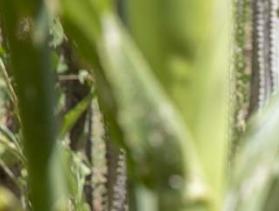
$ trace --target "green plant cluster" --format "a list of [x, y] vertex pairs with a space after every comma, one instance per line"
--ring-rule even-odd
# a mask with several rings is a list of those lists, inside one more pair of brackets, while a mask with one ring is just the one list
[[82, 0], [28, 0], [24, 1], [0, 0], [0, 210], [72, 211], [157, 211], [189, 211], [277, 211], [279, 207], [276, 197], [278, 190], [278, 154], [279, 100], [275, 93], [268, 99], [265, 106], [248, 115], [248, 108], [251, 104], [250, 91], [255, 93], [250, 75], [257, 70], [251, 67], [253, 56], [250, 48], [256, 44], [251, 35], [256, 31], [250, 17], [254, 10], [248, 0]]

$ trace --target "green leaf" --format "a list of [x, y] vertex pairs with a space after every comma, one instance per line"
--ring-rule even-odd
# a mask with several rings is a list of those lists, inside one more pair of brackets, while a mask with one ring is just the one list
[[[189, 134], [187, 128], [172, 104], [162, 89], [146, 63], [114, 16], [106, 13], [99, 17], [94, 19], [103, 28], [93, 28], [89, 29], [83, 27], [84, 24], [89, 24], [98, 13], [94, 13], [95, 8], [88, 12], [89, 8], [83, 9], [90, 1], [83, 2], [84, 5], [80, 4], [79, 10], [74, 10], [68, 9], [74, 7], [72, 1], [65, 1], [64, 8], [64, 17], [67, 21], [69, 27], [68, 31], [79, 45], [80, 51], [89, 58], [89, 52], [97, 52], [101, 60], [101, 65], [94, 69], [97, 80], [98, 91], [106, 87], [115, 101], [112, 105], [108, 100], [104, 99], [102, 105], [105, 110], [109, 110], [111, 115], [109, 119], [111, 127], [116, 123], [120, 127], [124, 134], [124, 140], [118, 140], [126, 145], [130, 157], [135, 164], [134, 174], [141, 178], [145, 183], [155, 191], [159, 188], [160, 192], [169, 192], [170, 195], [177, 194], [176, 200], [172, 202], [175, 208], [181, 205], [181, 197], [185, 192], [189, 193], [189, 198], [195, 200], [205, 200], [207, 190], [202, 181], [202, 174], [196, 152]], [[187, 186], [181, 177], [181, 187], [174, 187], [169, 182], [172, 176], [182, 177], [187, 174]], [[89, 42], [88, 46], [83, 46], [82, 38], [86, 38]], [[89, 61], [94, 66], [96, 61], [93, 57]], [[192, 185], [195, 187], [200, 187], [197, 192], [195, 188], [191, 189]], [[98, 95], [101, 99], [108, 96], [102, 95]], [[104, 80], [106, 83], [101, 84]]]
[[206, 179], [210, 187], [212, 199], [216, 210], [221, 209], [226, 178], [225, 172], [227, 168], [227, 153], [229, 134], [229, 103], [234, 103], [229, 101], [229, 87], [231, 83], [229, 80], [229, 72], [231, 25], [230, 15], [231, 11], [230, 0], [212, 0], [208, 1], [200, 0], [126, 0], [124, 3], [127, 9], [127, 18], [128, 26], [133, 38], [144, 55], [157, 79], [187, 125], [200, 158]]
[[[60, 162], [55, 150], [56, 142], [56, 123], [54, 107], [55, 106], [54, 73], [50, 60], [50, 55], [48, 45], [48, 28], [49, 14], [45, 5], [44, 1], [29, 0], [23, 4], [14, 0], [4, 0], [0, 2], [0, 13], [3, 26], [3, 33], [8, 43], [10, 56], [11, 66], [16, 86], [16, 91], [18, 99], [18, 107], [23, 136], [24, 153], [27, 160], [28, 180], [28, 190], [30, 190], [30, 200], [32, 204], [32, 210], [37, 211], [46, 211], [53, 210], [54, 205], [64, 194], [55, 195], [56, 189], [54, 178], [53, 179], [51, 169], [55, 164]], [[25, 24], [29, 27], [25, 30], [20, 31], [19, 27]], [[63, 177], [60, 172], [56, 172], [59, 176]], [[64, 185], [60, 183], [60, 188]]]
[[70, 131], [77, 121], [82, 114], [84, 112], [85, 112], [89, 105], [91, 101], [95, 94], [95, 92], [93, 89], [90, 93], [73, 108], [69, 111], [67, 113], [64, 117], [62, 122], [62, 126], [60, 131], [59, 133], [59, 137], [62, 138]]

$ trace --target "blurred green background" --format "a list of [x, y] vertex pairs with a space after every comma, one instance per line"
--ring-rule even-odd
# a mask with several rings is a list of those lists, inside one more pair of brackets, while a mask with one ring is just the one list
[[0, 211], [19, 210], [50, 211], [58, 210], [89, 211], [167, 211], [171, 210], [208, 211], [277, 211], [279, 207], [276, 197], [278, 190], [278, 165], [277, 161], [279, 114], [278, 99], [276, 95], [279, 70], [277, 62], [279, 20], [277, 14], [279, 3], [275, 0], [116, 0], [28, 0], [19, 2], [15, 0], [0, 0], [0, 207]]

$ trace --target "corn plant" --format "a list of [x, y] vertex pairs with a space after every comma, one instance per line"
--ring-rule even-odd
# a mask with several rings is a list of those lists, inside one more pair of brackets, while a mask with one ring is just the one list
[[278, 87], [277, 43], [278, 35], [278, 0], [187, 0], [80, 0], [26, 1], [0, 0], [1, 35], [0, 64], [1, 75], [0, 86], [1, 99], [7, 102], [0, 111], [0, 170], [9, 182], [1, 182], [0, 197], [0, 210], [94, 210], [98, 211], [147, 210], [235, 211], [278, 210], [279, 206], [276, 199], [278, 174], [277, 153], [278, 98], [276, 94]]

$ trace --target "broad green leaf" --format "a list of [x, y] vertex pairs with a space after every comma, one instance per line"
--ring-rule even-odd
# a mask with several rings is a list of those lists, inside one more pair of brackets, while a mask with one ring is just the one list
[[[181, 197], [187, 197], [191, 200], [205, 200], [207, 190], [202, 180], [202, 174], [196, 152], [186, 126], [159, 84], [141, 55], [114, 16], [106, 12], [102, 13], [99, 17], [94, 13], [97, 8], [93, 8], [88, 12], [89, 8], [83, 9], [91, 1], [86, 1], [78, 6], [80, 10], [73, 10], [75, 3], [65, 0], [63, 2], [64, 21], [66, 20], [68, 31], [79, 45], [81, 52], [86, 55], [93, 66], [96, 65], [94, 57], [90, 58], [89, 53], [91, 50], [93, 57], [96, 50], [100, 59], [101, 65], [95, 68], [95, 74], [97, 78], [97, 90], [103, 89], [105, 86], [113, 97], [115, 104], [106, 104], [106, 98], [101, 105], [111, 110], [112, 124], [116, 122], [123, 132], [124, 136], [124, 144], [128, 151], [130, 157], [136, 166], [133, 170], [135, 175], [140, 178], [150, 187], [154, 190], [167, 193], [177, 199], [171, 202], [174, 208], [181, 205]], [[88, 24], [92, 21], [99, 23], [95, 25], [101, 27], [88, 29], [82, 26]], [[179, 184], [174, 185], [171, 178], [178, 178]], [[85, 38], [89, 43], [86, 47], [82, 41]], [[182, 175], [187, 175], [186, 183]], [[99, 95], [100, 99], [107, 96]], [[107, 82], [102, 84], [103, 80]], [[186, 196], [183, 194], [190, 194]]]
[[227, 152], [229, 133], [228, 123], [229, 115], [229, 60], [230, 52], [229, 45], [231, 28], [230, 9], [230, 0], [209, 0], [211, 1], [197, 0], [126, 0], [127, 12], [127, 20], [129, 28], [133, 37], [151, 66], [154, 73], [159, 80], [164, 90], [172, 100], [173, 103], [180, 112], [189, 129], [200, 157], [207, 181], [213, 191], [212, 196], [216, 210], [220, 210], [223, 197], [227, 159]]
[[229, 136], [229, 124], [228, 126], [229, 112], [229, 88], [230, 84], [229, 79], [229, 66], [230, 46], [229, 46], [231, 26], [230, 13], [230, 1], [226, 0], [212, 0], [208, 1], [204, 0], [174, 0], [170, 1], [166, 0], [126, 0], [128, 17], [127, 21], [133, 37], [144, 54], [164, 89], [173, 102], [188, 126], [202, 163], [208, 184], [212, 190], [211, 194], [217, 210], [219, 210], [223, 199], [224, 188], [227, 151]]
[[[14, 0], [4, 0], [0, 1], [1, 17], [1, 21], [3, 24], [3, 33], [8, 42], [11, 65], [15, 82], [18, 101], [19, 114], [22, 127], [24, 151], [27, 160], [28, 178], [30, 194], [30, 200], [32, 203], [32, 210], [37, 211], [48, 211], [54, 209], [54, 205], [60, 198], [55, 195], [56, 188], [55, 183], [56, 178], [52, 177], [52, 166], [60, 162], [55, 150], [56, 142], [56, 122], [54, 112], [55, 99], [53, 69], [50, 62], [50, 57], [48, 45], [48, 27], [49, 15], [46, 7], [44, 1], [38, 1], [30, 0], [23, 4]], [[25, 27], [21, 27], [27, 25], [27, 31]], [[60, 173], [59, 177], [64, 177]], [[60, 188], [62, 188], [63, 184], [60, 184]]]

